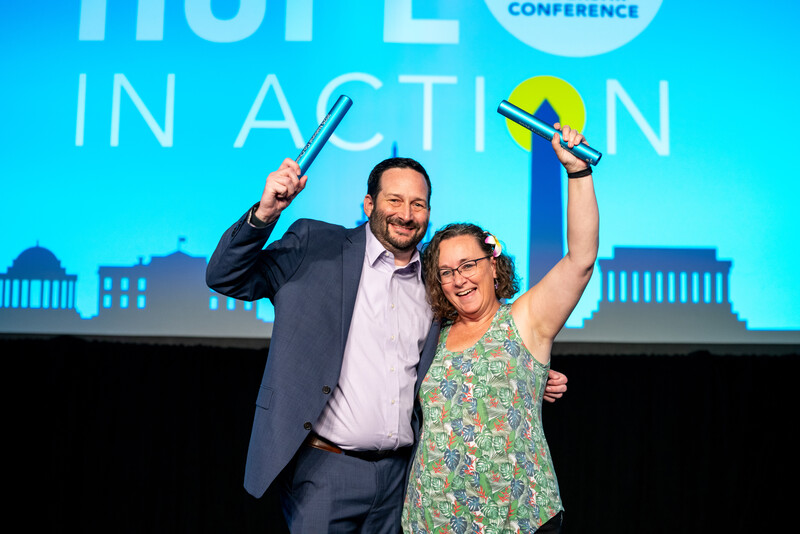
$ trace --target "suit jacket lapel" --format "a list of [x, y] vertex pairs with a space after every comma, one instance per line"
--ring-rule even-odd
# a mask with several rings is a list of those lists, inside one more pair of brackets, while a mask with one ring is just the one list
[[342, 327], [341, 338], [343, 342], [341, 349], [343, 353], [350, 327], [363, 266], [366, 243], [366, 229], [362, 225], [356, 228], [348, 230], [342, 245], [342, 282]]
[[417, 378], [414, 395], [416, 396], [423, 380], [432, 363], [437, 349], [440, 329], [440, 321], [434, 320], [424, 346], [421, 352], [417, 373]]
[[[415, 399], [422, 382], [434, 358], [438, 344], [439, 334], [441, 328], [441, 324], [439, 320], [434, 320], [423, 348], [420, 355], [420, 361], [418, 367], [417, 379], [414, 393]], [[422, 279], [425, 280], [425, 274], [423, 269], [422, 274]]]

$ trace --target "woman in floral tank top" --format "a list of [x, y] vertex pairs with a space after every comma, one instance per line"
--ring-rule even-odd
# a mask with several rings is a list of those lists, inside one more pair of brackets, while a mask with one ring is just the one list
[[[587, 164], [560, 147], [558, 134], [551, 144], [568, 173], [567, 254], [541, 281], [511, 304], [500, 303], [516, 294], [519, 286], [512, 261], [495, 237], [472, 224], [450, 224], [437, 232], [423, 253], [424, 278], [435, 317], [443, 322], [436, 356], [419, 391], [423, 412], [422, 433], [412, 462], [402, 522], [406, 534], [560, 532], [564, 508], [541, 422], [541, 404], [550, 363], [550, 352], [553, 341], [577, 303], [593, 271], [598, 245], [598, 213], [591, 174]], [[566, 125], [561, 133], [571, 148], [584, 138]]]

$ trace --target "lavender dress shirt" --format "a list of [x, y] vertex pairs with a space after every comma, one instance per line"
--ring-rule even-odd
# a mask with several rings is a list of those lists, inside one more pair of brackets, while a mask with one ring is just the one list
[[385, 249], [366, 224], [366, 252], [339, 381], [314, 428], [317, 434], [345, 449], [356, 450], [387, 450], [412, 445], [413, 438], [410, 421], [414, 402], [413, 395], [420, 354], [431, 326], [432, 314], [425, 295], [419, 252], [415, 251], [408, 266], [395, 267], [394, 255]]

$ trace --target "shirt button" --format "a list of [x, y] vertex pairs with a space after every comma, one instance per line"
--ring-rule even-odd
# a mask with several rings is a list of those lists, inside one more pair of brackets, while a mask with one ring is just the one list
[[395, 305], [393, 304], [391, 304], [391, 309], [394, 309], [395, 307]]
[[393, 335], [389, 338], [392, 340], [396, 339], [395, 338], [395, 336]]
[[388, 433], [388, 437], [392, 438], [390, 437], [392, 437], [392, 432], [390, 432]]
[[329, 386], [325, 385], [324, 387], [323, 385], [322, 391], [324, 394], [328, 394], [331, 392], [331, 388]]
[[309, 422], [305, 422], [303, 426], [304, 429], [307, 430], [311, 430], [312, 426], [313, 425]]
[[394, 405], [396, 401], [393, 399], [392, 401], [391, 399], [391, 404]]
[[395, 371], [395, 369], [392, 365], [392, 367], [390, 367], [390, 371], [393, 372]]

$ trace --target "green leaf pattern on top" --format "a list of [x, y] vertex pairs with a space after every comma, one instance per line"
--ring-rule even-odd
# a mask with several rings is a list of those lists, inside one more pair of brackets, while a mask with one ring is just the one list
[[536, 361], [524, 346], [510, 312], [510, 305], [504, 304], [499, 309], [488, 331], [473, 347], [462, 352], [450, 352], [445, 348], [450, 326], [442, 329], [435, 359], [420, 389], [424, 420], [420, 442], [413, 462], [402, 520], [403, 529], [408, 534], [531, 533], [563, 509], [549, 451], [541, 424], [542, 398], [549, 368]]

